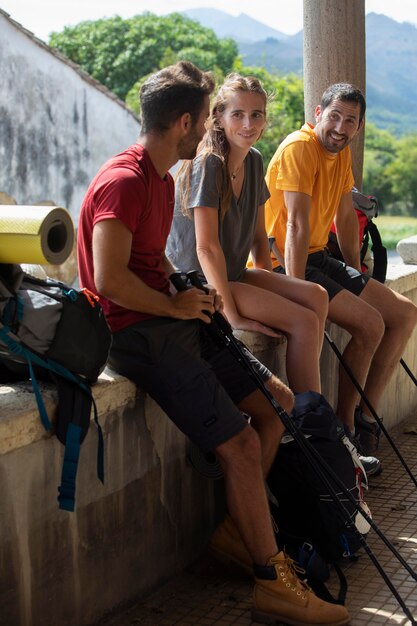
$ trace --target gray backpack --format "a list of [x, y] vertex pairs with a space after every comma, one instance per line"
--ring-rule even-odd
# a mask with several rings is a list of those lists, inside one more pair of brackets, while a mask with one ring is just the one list
[[54, 382], [58, 389], [58, 406], [54, 433], [65, 446], [64, 460], [58, 499], [60, 508], [74, 511], [76, 474], [81, 444], [88, 432], [92, 406], [99, 437], [97, 468], [99, 479], [104, 482], [103, 443], [95, 402], [91, 392], [91, 384], [95, 382], [106, 364], [111, 343], [111, 333], [96, 295], [86, 290], [79, 291], [53, 279], [38, 279], [24, 272], [20, 266], [15, 264], [0, 264], [0, 382], [31, 379], [41, 420], [46, 430], [52, 429], [41, 395], [37, 378], [45, 378]]

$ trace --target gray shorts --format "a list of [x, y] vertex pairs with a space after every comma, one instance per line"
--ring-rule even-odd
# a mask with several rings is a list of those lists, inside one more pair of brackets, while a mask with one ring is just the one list
[[[241, 431], [247, 424], [247, 420], [235, 405], [257, 389], [256, 384], [227, 348], [212, 339], [203, 323], [193, 320], [182, 321], [169, 318], [153, 318], [132, 325], [113, 334], [113, 339], [109, 360], [110, 367], [133, 381], [140, 387], [147, 391], [181, 430], [198, 446], [205, 452], [211, 451]], [[246, 352], [264, 381], [273, 374], [248, 351]]]
[[[370, 277], [347, 265], [343, 262], [330, 256], [326, 249], [308, 255], [305, 278], [309, 281], [321, 285], [327, 292], [330, 300], [336, 296], [341, 291], [345, 289], [357, 296], [359, 296], [370, 279]], [[285, 273], [283, 266], [279, 266], [273, 270], [279, 273]]]

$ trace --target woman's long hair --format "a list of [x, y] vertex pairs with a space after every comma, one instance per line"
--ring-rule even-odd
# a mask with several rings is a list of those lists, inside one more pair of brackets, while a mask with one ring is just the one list
[[[263, 99], [265, 108], [270, 98], [257, 78], [250, 76], [245, 77], [237, 73], [231, 73], [226, 78], [219, 90], [213, 102], [210, 116], [207, 121], [206, 126], [207, 130], [197, 149], [197, 156], [203, 165], [208, 155], [214, 154], [222, 161], [222, 167], [218, 175], [216, 183], [220, 198], [220, 217], [222, 220], [230, 206], [233, 192], [228, 167], [228, 159], [230, 151], [230, 146], [221, 123], [221, 115], [225, 110], [232, 96], [238, 92], [259, 94]], [[190, 190], [190, 180], [194, 161], [185, 161], [179, 169], [175, 179], [178, 189], [181, 212], [186, 216], [191, 217], [187, 204]]]

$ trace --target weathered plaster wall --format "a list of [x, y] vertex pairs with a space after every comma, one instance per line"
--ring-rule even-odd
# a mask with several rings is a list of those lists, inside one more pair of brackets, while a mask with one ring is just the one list
[[119, 100], [81, 71], [9, 18], [0, 9], [0, 189], [15, 198], [18, 204], [33, 204], [50, 199], [69, 210], [76, 222], [80, 205], [88, 184], [103, 162], [135, 141], [139, 133], [140, 126], [136, 117], [125, 108]]
[[[187, 440], [149, 397], [135, 390], [135, 386], [124, 378], [104, 376], [94, 390], [105, 440], [105, 485], [99, 483], [96, 473], [97, 436], [93, 424], [82, 447], [78, 471], [75, 513], [60, 511], [56, 499], [62, 464], [63, 447], [55, 437], [47, 436], [28, 414], [28, 408], [36, 416], [36, 406], [33, 394], [19, 394], [31, 434], [17, 429], [13, 448], [8, 444], [8, 452], [0, 455], [0, 624], [10, 626], [82, 626], [93, 623], [117, 605], [139, 597], [181, 570], [198, 556], [215, 524], [216, 494], [222, 487], [221, 481], [214, 483], [203, 478], [191, 468], [186, 459]], [[8, 441], [7, 414], [0, 414], [0, 431]], [[3, 387], [6, 395], [16, 396], [17, 386]], [[48, 410], [53, 410], [53, 402], [47, 402]]]

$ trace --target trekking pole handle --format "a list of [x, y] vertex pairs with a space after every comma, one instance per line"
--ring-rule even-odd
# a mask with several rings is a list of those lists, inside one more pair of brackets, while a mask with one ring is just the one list
[[188, 272], [187, 272], [186, 276], [190, 281], [193, 286], [204, 291], [205, 293], [209, 293], [209, 290], [206, 284], [204, 284], [197, 270], [192, 270]]
[[[222, 313], [216, 311], [212, 314], [205, 311], [216, 325], [218, 331], [222, 333], [224, 337], [227, 337], [235, 342], [236, 341], [233, 335], [233, 330], [230, 324]], [[208, 294], [210, 291], [206, 283], [203, 282], [201, 275], [197, 270], [190, 270], [186, 275], [190, 281], [193, 286], [203, 291]]]
[[[183, 276], [182, 272], [177, 271], [173, 273], [168, 277], [178, 292], [187, 291], [189, 288]], [[204, 285], [198, 274], [198, 270], [194, 270], [187, 273], [187, 278], [191, 281], [192, 285], [200, 289], [206, 293], [209, 293], [209, 289]], [[210, 312], [204, 310], [203, 312], [212, 320], [212, 316]]]
[[169, 277], [170, 282], [171, 282], [178, 292], [188, 290], [188, 287], [185, 281], [181, 272], [177, 271], [178, 272], [173, 272]]

